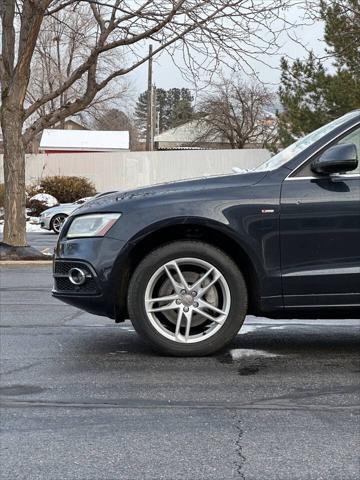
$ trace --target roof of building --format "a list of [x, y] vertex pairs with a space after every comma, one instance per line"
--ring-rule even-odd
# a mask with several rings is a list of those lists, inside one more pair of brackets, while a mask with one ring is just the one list
[[43, 132], [40, 143], [40, 150], [75, 151], [104, 151], [125, 150], [129, 150], [129, 131], [104, 131], [84, 130], [46, 129]]
[[70, 129], [85, 130], [89, 130], [89, 128], [80, 122], [71, 118], [69, 119], [67, 119], [64, 123], [64, 129]]
[[[212, 145], [224, 145], [229, 144], [229, 140], [224, 136], [218, 133], [211, 131], [211, 135], [207, 130], [206, 123], [201, 120], [196, 119], [183, 124], [177, 127], [170, 129], [159, 134], [154, 137], [154, 141], [158, 146], [159, 149], [172, 149], [188, 147], [195, 147], [206, 144], [207, 148], [212, 148]], [[270, 128], [275, 125], [276, 119], [276, 115], [264, 110], [264, 114], [260, 121], [262, 123]], [[261, 144], [264, 140], [263, 134], [259, 134], [256, 139], [249, 143], [246, 147], [247, 149], [251, 145]]]
[[[204, 136], [204, 125], [198, 120], [193, 120], [176, 127], [163, 132], [155, 136], [154, 141], [157, 142], [167, 142], [184, 143], [188, 144], [197, 142], [201, 138]], [[212, 138], [207, 141], [215, 143], [224, 141], [219, 137], [217, 138]]]

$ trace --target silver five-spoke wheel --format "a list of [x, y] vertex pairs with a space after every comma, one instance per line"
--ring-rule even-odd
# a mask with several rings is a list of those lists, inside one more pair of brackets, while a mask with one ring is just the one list
[[148, 283], [145, 294], [145, 307], [148, 318], [154, 327], [160, 334], [169, 339], [178, 342], [193, 343], [205, 340], [216, 333], [222, 326], [226, 320], [230, 309], [231, 301], [230, 289], [224, 277], [218, 269], [208, 262], [197, 258], [178, 258], [164, 264], [153, 274]]
[[167, 354], [179, 356], [195, 356], [211, 354], [228, 344], [237, 334], [245, 318], [247, 311], [247, 287], [241, 271], [231, 257], [218, 247], [196, 240], [185, 239], [171, 242], [154, 249], [139, 262], [131, 276], [128, 292], [127, 305], [130, 318], [137, 332], [157, 350]]

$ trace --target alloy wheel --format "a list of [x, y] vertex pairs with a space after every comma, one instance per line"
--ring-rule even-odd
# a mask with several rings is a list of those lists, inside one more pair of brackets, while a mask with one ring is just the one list
[[181, 343], [193, 343], [200, 342], [214, 335], [224, 324], [229, 314], [231, 303], [230, 289], [224, 276], [215, 266], [199, 258], [179, 258], [170, 261], [161, 266], [152, 276], [149, 281], [145, 293], [145, 308], [148, 319], [156, 330], [163, 336], [173, 341]]
[[61, 216], [59, 215], [54, 218], [52, 222], [52, 226], [55, 233], [59, 233], [66, 219], [66, 216]]

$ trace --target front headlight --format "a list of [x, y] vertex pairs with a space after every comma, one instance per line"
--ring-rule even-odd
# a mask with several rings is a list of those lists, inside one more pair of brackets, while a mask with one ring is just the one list
[[110, 213], [108, 214], [97, 214], [85, 215], [77, 217], [73, 220], [66, 235], [67, 238], [82, 237], [89, 237], [104, 236], [114, 224], [120, 217], [122, 213]]

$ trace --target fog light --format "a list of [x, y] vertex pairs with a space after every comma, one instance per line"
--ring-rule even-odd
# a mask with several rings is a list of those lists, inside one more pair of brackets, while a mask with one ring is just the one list
[[75, 285], [81, 285], [85, 283], [86, 279], [86, 274], [82, 269], [75, 267], [70, 269], [68, 275], [70, 282], [74, 284]]

